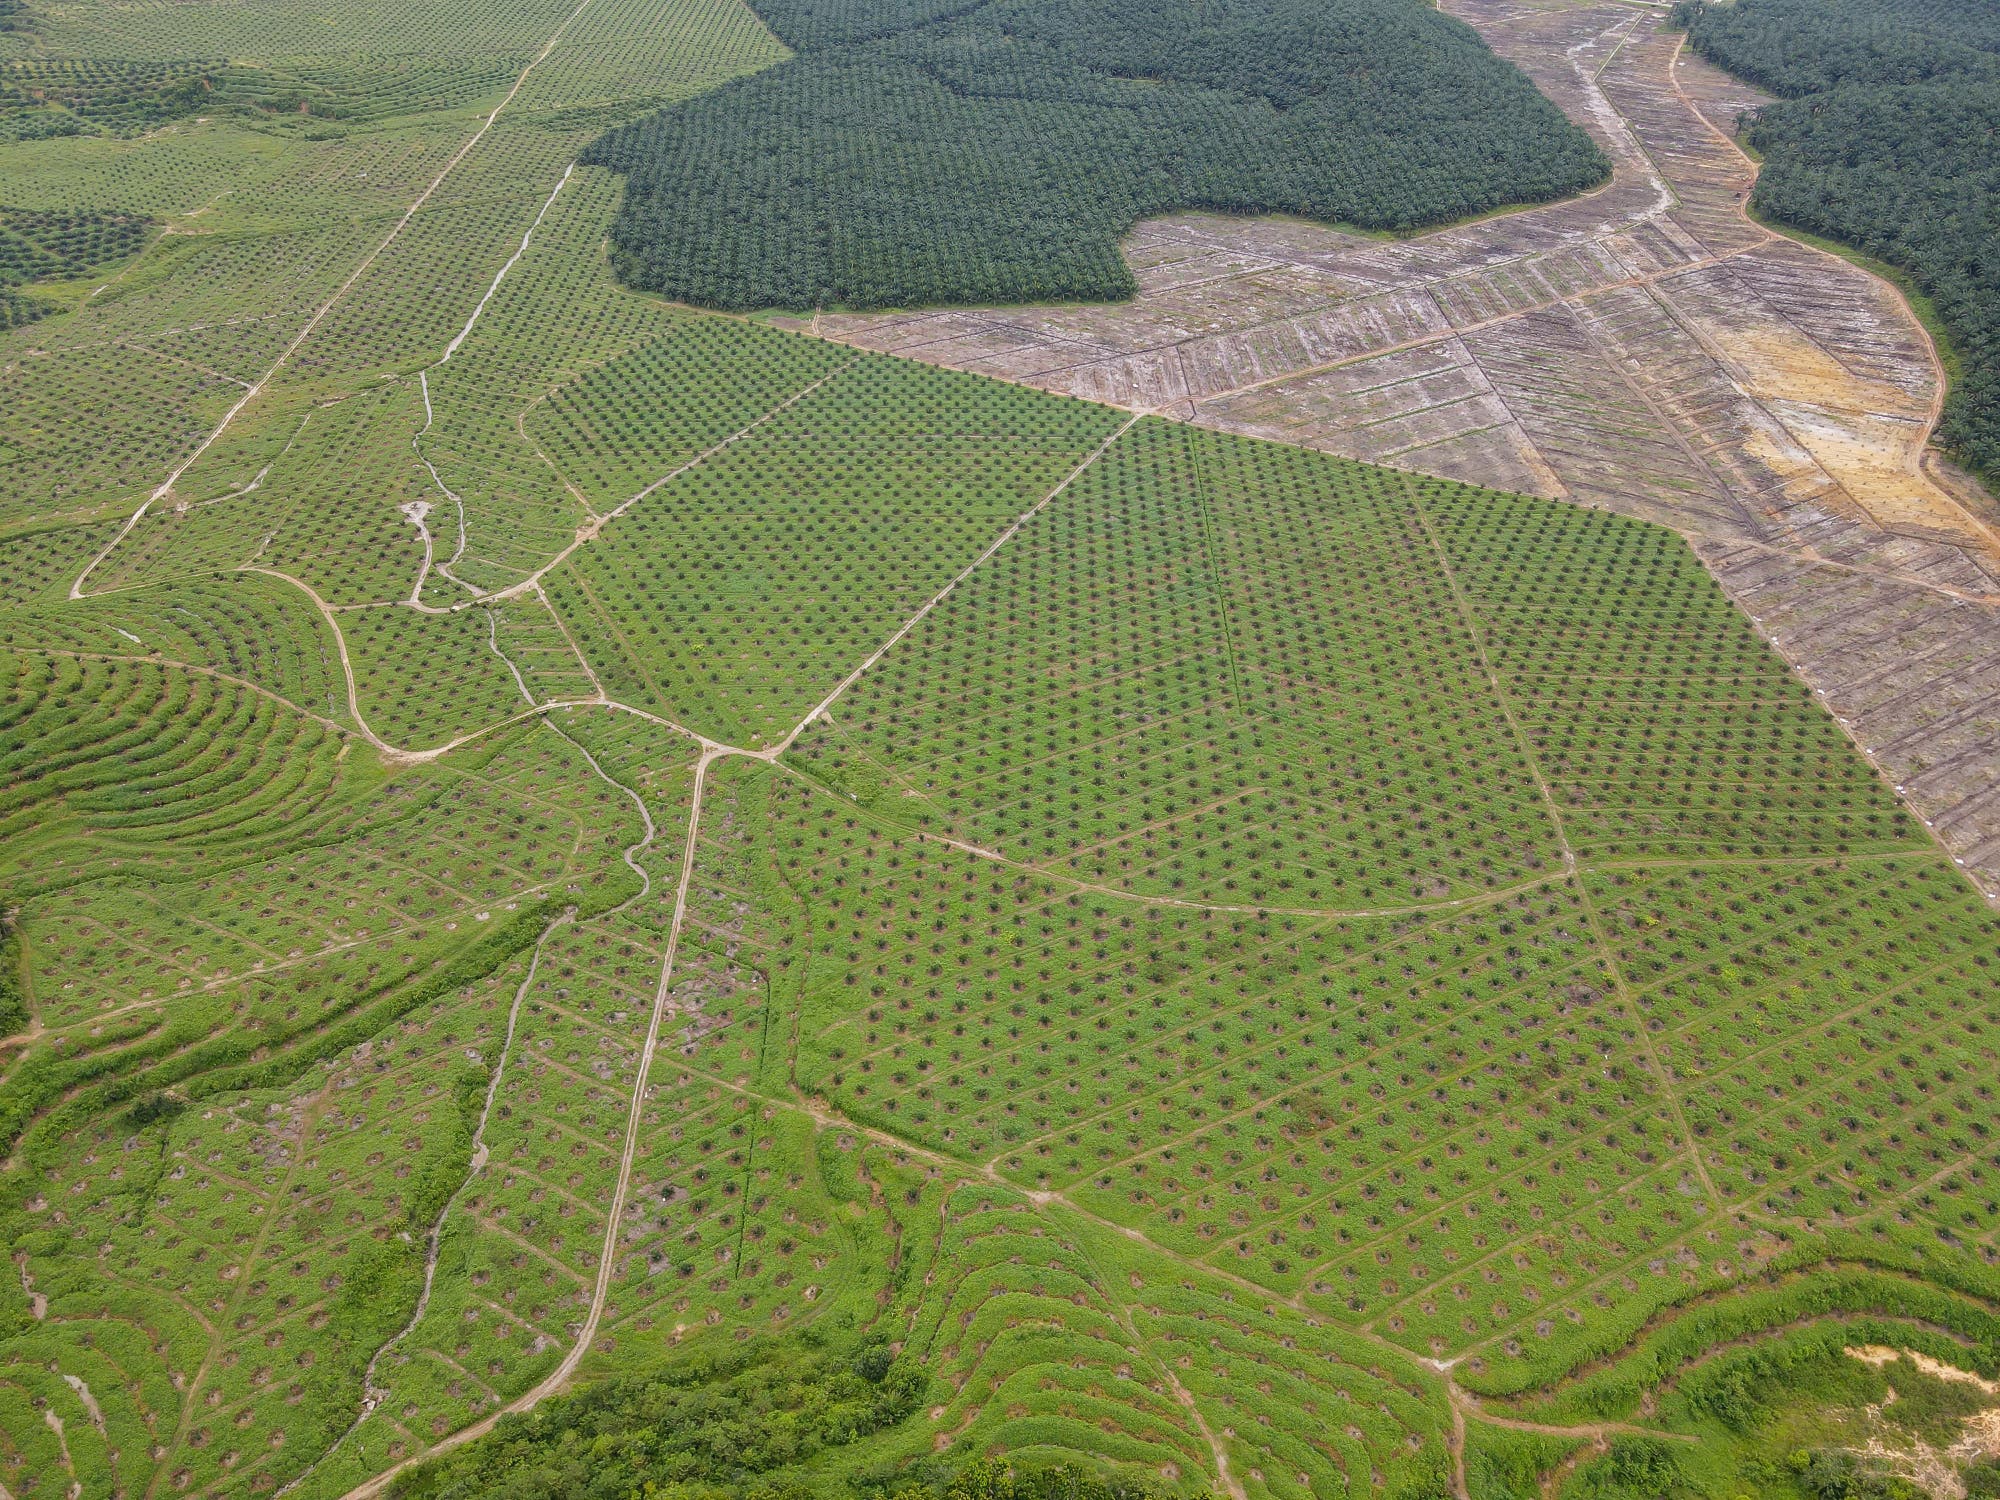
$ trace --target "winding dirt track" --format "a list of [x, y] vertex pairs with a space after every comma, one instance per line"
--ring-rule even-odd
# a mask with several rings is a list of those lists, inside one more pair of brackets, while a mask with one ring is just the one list
[[1727, 133], [1760, 96], [1686, 53], [1660, 9], [1598, 0], [1441, 0], [1596, 138], [1615, 168], [1609, 185], [1580, 198], [1393, 242], [1292, 221], [1179, 214], [1138, 226], [1124, 247], [1141, 289], [1129, 305], [818, 316], [797, 325], [822, 337], [1382, 464], [1636, 515], [1678, 529], [1988, 896], [2000, 893], [2000, 537], [1983, 505], [1926, 459], [1944, 390], [1935, 348], [1897, 290], [1847, 262], [1772, 232], [1745, 210], [1755, 170]]

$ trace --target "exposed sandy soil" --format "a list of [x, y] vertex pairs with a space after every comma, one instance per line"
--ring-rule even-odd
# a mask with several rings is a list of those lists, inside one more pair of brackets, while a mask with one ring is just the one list
[[[2000, 1407], [1991, 1407], [1964, 1418], [1959, 1438], [1942, 1451], [1919, 1439], [1872, 1433], [1864, 1445], [1853, 1450], [1912, 1482], [1935, 1500], [1962, 1500], [1967, 1491], [1960, 1466], [1987, 1461], [2000, 1453]], [[2000, 1383], [1922, 1353], [1879, 1345], [1845, 1347], [1846, 1356], [1880, 1368], [1906, 1361], [1934, 1379], [1973, 1386], [1987, 1396], [2000, 1396]], [[1883, 1408], [1871, 1406], [1866, 1410], [1871, 1423], [1878, 1422]], [[1897, 1399], [1892, 1385], [1884, 1406]]]
[[1883, 1345], [1848, 1346], [1843, 1352], [1849, 1357], [1878, 1368], [1900, 1360], [1907, 1360], [1912, 1366], [1935, 1379], [1951, 1383], [1971, 1385], [1990, 1395], [2000, 1395], [2000, 1383], [1914, 1350], [1907, 1351]]
[[1124, 247], [1142, 288], [1131, 304], [821, 316], [810, 325], [822, 336], [1200, 423], [1477, 483], [1614, 509], [1677, 527], [1985, 889], [2000, 893], [2000, 531], [1984, 498], [1924, 452], [1942, 394], [1934, 350], [1895, 290], [1860, 269], [1765, 230], [1743, 212], [1755, 170], [1724, 134], [1759, 95], [1684, 52], [1659, 11], [1589, 0], [1443, 0], [1597, 138], [1616, 168], [1611, 183], [1589, 196], [1396, 242], [1294, 221], [1181, 214], [1139, 225]]

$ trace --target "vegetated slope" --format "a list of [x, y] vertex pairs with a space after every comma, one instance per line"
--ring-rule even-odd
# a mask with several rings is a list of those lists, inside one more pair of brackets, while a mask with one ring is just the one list
[[1592, 186], [1608, 169], [1590, 140], [1462, 25], [1413, 0], [999, 0], [968, 6], [936, 0], [772, 0], [758, 10], [798, 55], [778, 67], [610, 134], [587, 158], [627, 173], [628, 194], [613, 233], [618, 269], [632, 284], [701, 305], [730, 308], [1123, 299], [1134, 290], [1116, 241], [1137, 219], [1178, 208], [1291, 213], [1383, 230], [1409, 230], [1516, 202], [1545, 200]]
[[506, 11], [448, 0], [419, 15], [399, 5], [381, 5], [343, 27], [310, 6], [248, 7], [197, 2], [135, 15], [95, 6], [50, 5], [36, 0], [0, 0], [0, 143], [101, 135], [130, 138], [178, 121], [224, 115], [274, 124], [337, 120], [363, 124], [466, 107], [501, 94], [563, 11], [549, 0], [526, 0]]
[[145, 219], [131, 215], [92, 213], [44, 213], [0, 207], [0, 331], [43, 317], [46, 306], [13, 290], [16, 286], [30, 282], [83, 274], [94, 266], [126, 256], [143, 244], [150, 228]]
[[[1557, 1384], [1515, 1400], [1487, 1401], [1488, 1413], [1542, 1429], [1490, 1428], [1469, 1432], [1467, 1459], [1475, 1497], [1525, 1497], [1579, 1445], [1570, 1423], [1632, 1424], [1640, 1429], [1575, 1455], [1586, 1471], [1561, 1492], [1571, 1498], [1755, 1496], [1783, 1500], [1928, 1500], [1947, 1495], [2000, 1496], [2000, 1464], [1987, 1437], [2000, 1406], [2000, 1307], [1992, 1277], [1962, 1278], [1915, 1235], [1891, 1235], [1877, 1226], [1865, 1234], [1836, 1233], [1839, 1256], [1861, 1251], [1856, 1260], [1825, 1262], [1826, 1243], [1799, 1246], [1730, 1296], [1695, 1300], [1678, 1316], [1647, 1330], [1627, 1348]], [[1636, 1469], [1650, 1472], [1651, 1483], [1617, 1483]]]
[[473, 1500], [505, 1492], [528, 1499], [640, 1493], [646, 1482], [701, 1485], [689, 1497], [728, 1492], [714, 1483], [725, 1476], [754, 1475], [810, 1461], [826, 1449], [843, 1446], [907, 1418], [923, 1395], [925, 1378], [912, 1361], [899, 1364], [880, 1334], [849, 1353], [774, 1343], [720, 1358], [690, 1360], [663, 1376], [617, 1378], [547, 1405], [510, 1427], [503, 1440], [471, 1447], [397, 1485], [398, 1497]]
[[82, 135], [128, 137], [192, 116], [228, 115], [263, 121], [298, 116], [363, 124], [429, 111], [464, 107], [505, 89], [523, 59], [507, 56], [441, 61], [422, 56], [288, 58], [275, 64], [202, 57], [138, 61], [32, 56], [0, 64], [0, 140], [38, 140]]
[[1752, 202], [1773, 219], [1850, 244], [1903, 269], [1934, 302], [1961, 362], [1938, 431], [1939, 441], [1984, 475], [2000, 474], [2000, 143], [2000, 12], [1972, 0], [1762, 0], [1708, 5], [1695, 0], [1674, 12], [1698, 51], [1713, 61], [1784, 96], [1756, 113], [1747, 139], [1765, 158]]

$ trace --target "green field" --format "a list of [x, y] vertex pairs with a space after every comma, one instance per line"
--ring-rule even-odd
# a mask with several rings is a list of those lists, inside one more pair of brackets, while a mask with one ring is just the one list
[[1963, 1376], [2000, 1377], [1999, 943], [1992, 911], [1671, 531], [1598, 512], [1436, 481], [852, 350], [624, 288], [612, 271], [620, 179], [579, 159], [606, 131], [781, 63], [786, 48], [736, 0], [329, 5], [322, 0], [33, 0], [0, 20], [0, 307], [27, 309], [0, 334], [0, 1229], [0, 1487], [16, 1500], [211, 1495], [1053, 1500], [1893, 1495], [1839, 1429], [1944, 1451], [1997, 1403]]

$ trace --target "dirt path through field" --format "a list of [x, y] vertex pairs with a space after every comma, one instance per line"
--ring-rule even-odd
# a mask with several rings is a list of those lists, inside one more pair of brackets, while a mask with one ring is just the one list
[[[490, 1156], [485, 1138], [514, 1047], [521, 1010], [535, 982], [549, 939], [576, 920], [574, 909], [564, 911], [546, 925], [531, 952], [528, 970], [513, 994], [498, 1055], [484, 1092], [481, 1109], [471, 1136], [472, 1150], [464, 1176], [439, 1211], [427, 1234], [424, 1276], [416, 1307], [404, 1325], [375, 1351], [363, 1374], [361, 1407], [352, 1425], [309, 1467], [277, 1493], [286, 1494], [303, 1484], [354, 1434], [391, 1393], [375, 1380], [382, 1360], [421, 1325], [432, 1297], [444, 1229], [453, 1209], [485, 1168]], [[550, 720], [549, 727], [574, 747], [594, 775], [630, 800], [640, 820], [641, 836], [622, 851], [622, 859], [640, 880], [639, 889], [623, 901], [587, 920], [600, 923], [644, 900], [651, 892], [652, 880], [638, 856], [652, 846], [658, 834], [655, 822], [640, 792], [611, 776], [591, 752]], [[666, 961], [671, 966], [691, 864], [684, 864], [681, 900], [677, 905]]]
[[407, 1321], [374, 1352], [363, 1372], [361, 1407], [351, 1424], [306, 1468], [276, 1492], [283, 1497], [307, 1483], [352, 1438], [391, 1392], [376, 1382], [381, 1362], [424, 1321], [433, 1294], [443, 1232], [454, 1206], [485, 1167], [487, 1152], [484, 1137], [515, 1040], [521, 1007], [534, 982], [549, 938], [573, 918], [566, 912], [547, 925], [533, 948], [528, 970], [517, 987], [508, 1014], [501, 1050], [485, 1093], [481, 1112], [472, 1136], [473, 1148], [465, 1176], [438, 1212], [426, 1236], [423, 1279], [416, 1305]]
[[146, 515], [153, 504], [169, 497], [176, 483], [198, 459], [214, 445], [289, 362], [347, 294], [399, 236], [454, 171], [487, 134], [521, 90], [530, 75], [550, 55], [572, 23], [596, 2], [581, 0], [516, 76], [512, 86], [412, 203], [325, 302], [318, 307], [271, 364], [221, 418], [214, 428], [171, 470], [99, 552], [91, 558], [70, 588], [71, 600], [85, 598], [85, 586], [94, 570], [118, 547]]
[[[344, 1500], [362, 1500], [382, 1494], [404, 1468], [467, 1443], [491, 1430], [501, 1417], [530, 1410], [566, 1385], [591, 1348], [606, 1305], [617, 1260], [617, 1246], [636, 1157], [652, 1065], [671, 1000], [679, 944], [685, 926], [689, 892], [694, 875], [703, 799], [712, 763], [733, 751], [712, 747], [704, 750], [696, 764], [674, 905], [648, 1027], [630, 1097], [619, 1168], [606, 1214], [606, 1229], [590, 1300], [575, 1340], [556, 1368], [534, 1387], [494, 1411], [350, 1490]], [[467, 1181], [483, 1166], [483, 1145], [477, 1150]], [[490, 1110], [497, 1074], [486, 1101]]]

